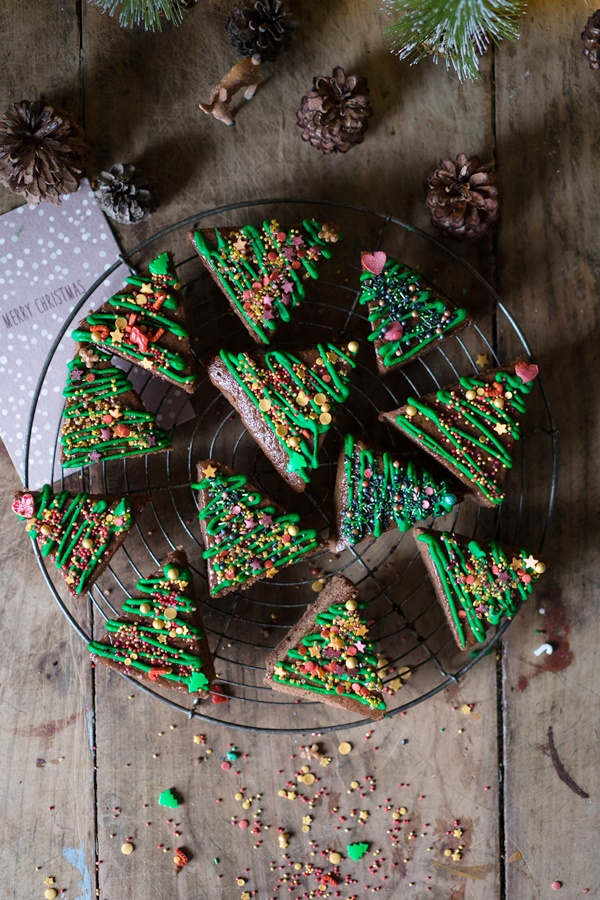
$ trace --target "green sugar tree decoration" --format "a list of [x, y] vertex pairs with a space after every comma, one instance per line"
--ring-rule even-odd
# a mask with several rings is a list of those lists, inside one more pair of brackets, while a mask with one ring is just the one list
[[391, 48], [400, 58], [415, 63], [427, 56], [433, 56], [435, 63], [441, 58], [445, 59], [447, 68], [454, 68], [460, 80], [477, 78], [479, 74], [479, 56], [487, 50], [492, 42], [496, 43], [503, 39], [515, 41], [519, 36], [517, 25], [526, 8], [526, 0], [385, 0], [385, 6], [392, 15], [403, 14], [387, 29]]
[[192, 4], [193, 0], [88, 0], [91, 4], [96, 6], [113, 17], [118, 13], [119, 24], [123, 27], [133, 27], [141, 25], [146, 29], [152, 31], [156, 30], [161, 31], [163, 20], [173, 25], [180, 25], [183, 19], [183, 11]]

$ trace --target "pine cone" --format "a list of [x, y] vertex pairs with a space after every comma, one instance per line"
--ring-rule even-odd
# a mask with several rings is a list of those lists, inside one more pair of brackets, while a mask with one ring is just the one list
[[339, 66], [333, 70], [333, 77], [317, 76], [313, 79], [313, 88], [302, 99], [300, 108], [297, 113], [297, 123], [302, 129], [302, 139], [309, 142], [325, 154], [336, 152], [346, 153], [353, 145], [363, 142], [368, 125], [367, 119], [373, 114], [366, 78], [354, 75], [346, 76], [343, 68]]
[[274, 61], [282, 51], [288, 50], [294, 33], [298, 27], [298, 23], [289, 17], [283, 8], [283, 0], [243, 0], [242, 4], [233, 8], [225, 27], [233, 47], [242, 57], [251, 57], [256, 54], [260, 55], [262, 61]]
[[23, 100], [14, 104], [0, 121], [0, 183], [14, 193], [22, 194], [28, 203], [37, 205], [42, 199], [60, 205], [60, 196], [76, 191], [79, 187], [87, 149], [83, 132], [69, 112], [53, 108], [47, 101], [41, 99], [34, 101]]
[[467, 238], [476, 239], [483, 237], [497, 220], [499, 211], [498, 190], [496, 183], [496, 173], [492, 163], [481, 165], [480, 160], [476, 155], [468, 159], [465, 154], [459, 154], [454, 162], [449, 159], [440, 159], [440, 167], [432, 172], [428, 179], [429, 190], [426, 200], [432, 224], [450, 236], [459, 239]]
[[95, 196], [103, 212], [121, 224], [135, 224], [151, 216], [158, 206], [157, 201], [146, 180], [131, 164], [116, 163], [108, 172], [101, 172], [95, 187]]
[[587, 21], [586, 26], [581, 34], [581, 38], [583, 43], [583, 54], [587, 57], [591, 69], [596, 70], [600, 69], [600, 8]]

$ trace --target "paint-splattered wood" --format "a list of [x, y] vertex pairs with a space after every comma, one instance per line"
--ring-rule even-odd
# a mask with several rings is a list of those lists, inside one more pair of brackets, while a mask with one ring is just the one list
[[[597, 647], [598, 559], [596, 539], [599, 477], [596, 422], [598, 406], [598, 296], [600, 248], [592, 197], [597, 173], [597, 137], [588, 111], [598, 107], [600, 84], [581, 54], [579, 35], [591, 10], [584, 2], [531, 2], [521, 42], [498, 56], [496, 69], [498, 157], [505, 197], [498, 261], [500, 290], [515, 312], [537, 352], [556, 411], [560, 440], [560, 463], [556, 514], [546, 553], [552, 563], [546, 579], [518, 626], [510, 630], [504, 651], [506, 876], [506, 896], [520, 900], [549, 895], [553, 881], [561, 881], [565, 896], [597, 895], [600, 890], [600, 873], [593, 848], [598, 819], [597, 715], [600, 684]], [[589, 798], [583, 797], [559, 777], [567, 772]], [[549, 641], [555, 652], [536, 657], [532, 651]], [[549, 744], [549, 728], [554, 738], [554, 761]]]

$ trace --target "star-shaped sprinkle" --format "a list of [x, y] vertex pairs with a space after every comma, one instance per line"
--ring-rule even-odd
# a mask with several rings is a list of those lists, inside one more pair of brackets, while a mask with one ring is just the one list
[[103, 428], [100, 433], [101, 437], [105, 440], [110, 440], [112, 436], [112, 430], [109, 428]]
[[359, 652], [363, 652], [365, 648], [366, 644], [359, 640], [357, 641], [356, 641], [354, 645], [357, 649]]
[[83, 370], [76, 368], [74, 368], [71, 372], [71, 381], [76, 382], [80, 381], [83, 374]]
[[90, 461], [93, 462], [97, 462], [100, 460], [100, 456], [99, 452], [95, 449], [90, 453]]
[[141, 366], [146, 369], [151, 370], [155, 367], [153, 363], [150, 359], [146, 358], [144, 358], [141, 362]]
[[309, 649], [309, 655], [316, 658], [321, 656], [321, 650], [319, 645], [317, 644], [312, 644], [310, 648]]
[[513, 557], [512, 561], [511, 562], [511, 567], [513, 570], [517, 570], [522, 567], [523, 563], [521, 559]]
[[484, 368], [490, 364], [488, 354], [478, 354], [476, 361], [477, 366]]
[[156, 445], [156, 437], [151, 434], [147, 436], [146, 443], [148, 447], [151, 447]]
[[261, 516], [259, 521], [261, 525], [265, 526], [269, 526], [273, 524], [273, 521], [272, 516], [264, 512]]
[[122, 342], [124, 334], [118, 329], [113, 330], [115, 331], [109, 332], [113, 343], [118, 344]]
[[531, 555], [523, 561], [526, 568], [533, 568], [537, 565], [538, 561], [537, 559], [536, 559]]
[[208, 465], [203, 468], [203, 475], [208, 478], [214, 478], [217, 473], [217, 469], [209, 463]]
[[241, 252], [245, 250], [247, 246], [247, 242], [245, 238], [240, 235], [234, 243], [233, 246], [235, 249]]
[[506, 424], [500, 422], [495, 425], [493, 430], [499, 435], [502, 435], [507, 433], [508, 432], [508, 428]]
[[193, 742], [197, 744], [203, 744], [205, 739], [204, 735], [200, 734], [197, 734], [193, 736]]

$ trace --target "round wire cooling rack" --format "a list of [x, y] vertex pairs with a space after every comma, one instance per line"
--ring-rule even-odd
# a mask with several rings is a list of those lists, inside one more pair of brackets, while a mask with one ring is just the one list
[[[295, 494], [284, 484], [224, 398], [203, 373], [192, 400], [178, 388], [164, 385], [157, 399], [155, 379], [133, 365], [127, 372], [160, 423], [172, 427], [173, 446], [170, 450], [61, 472], [54, 480], [64, 489], [149, 495], [149, 503], [132, 531], [86, 599], [69, 596], [52, 562], [35, 552], [48, 588], [71, 625], [85, 641], [104, 636], [104, 620], [119, 616], [121, 603], [134, 594], [137, 580], [153, 572], [172, 548], [184, 547], [195, 575], [202, 615], [223, 693], [201, 702], [124, 677], [139, 689], [193, 718], [252, 731], [293, 733], [326, 732], [370, 723], [330, 706], [273, 691], [264, 684], [264, 660], [313, 599], [323, 577], [343, 572], [359, 586], [380, 655], [389, 717], [405, 711], [457, 682], [493, 648], [511, 622], [505, 621], [469, 656], [456, 648], [410, 533], [389, 532], [336, 555], [328, 551], [280, 571], [276, 578], [215, 600], [208, 591], [193, 490], [198, 460], [215, 458], [244, 474], [267, 495], [302, 516], [303, 524], [327, 536], [332, 515], [337, 459], [344, 434], [352, 433], [401, 452], [412, 449], [378, 419], [379, 412], [400, 406], [410, 395], [427, 393], [480, 370], [485, 356], [492, 365], [533, 353], [523, 333], [492, 287], [473, 267], [433, 237], [393, 217], [350, 203], [291, 200], [255, 200], [206, 210], [162, 230], [116, 260], [79, 301], [52, 345], [34, 393], [25, 442], [25, 485], [33, 429], [48, 373], [62, 338], [90, 304], [99, 305], [109, 298], [102, 284], [117, 269], [140, 271], [150, 258], [171, 249], [184, 290], [195, 355], [204, 361], [222, 349], [251, 349], [247, 334], [185, 240], [186, 231], [200, 222], [202, 227], [234, 226], [274, 219], [286, 226], [307, 217], [336, 222], [343, 236], [317, 282], [308, 285], [307, 297], [281, 332], [276, 347], [295, 350], [320, 343], [356, 340], [360, 345], [350, 401], [341, 409], [321, 450], [321, 464], [304, 494]], [[361, 250], [381, 250], [415, 268], [468, 308], [476, 323], [420, 359], [382, 378], [377, 373], [367, 317], [358, 303]], [[433, 526], [487, 540], [495, 536], [539, 554], [546, 540], [554, 506], [557, 472], [557, 430], [542, 378], [537, 377], [507, 486], [507, 498], [498, 510], [484, 509], [467, 500]], [[60, 425], [55, 433], [51, 476], [60, 469]]]

